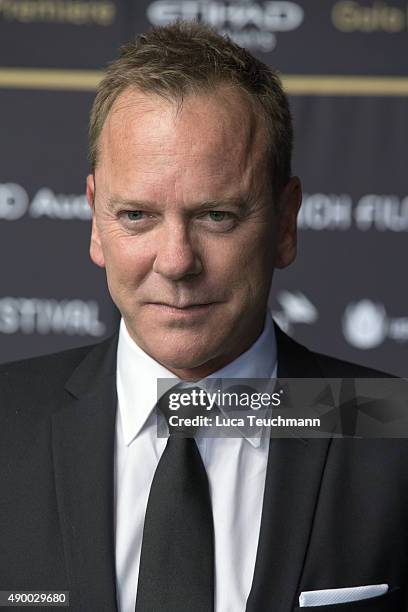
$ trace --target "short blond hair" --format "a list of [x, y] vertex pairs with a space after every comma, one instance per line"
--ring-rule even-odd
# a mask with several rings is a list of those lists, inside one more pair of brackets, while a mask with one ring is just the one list
[[220, 35], [212, 28], [205, 24], [181, 21], [166, 26], [156, 27], [121, 47], [119, 57], [108, 65], [106, 73], [99, 85], [90, 115], [89, 136], [89, 158], [93, 172], [98, 164], [98, 143], [103, 126], [115, 100], [126, 88], [135, 88], [147, 93], [153, 93], [167, 100], [182, 103], [184, 96], [213, 91], [217, 86], [229, 84], [246, 93], [257, 112], [263, 116], [267, 135], [268, 151], [271, 157], [272, 183], [275, 195], [279, 193], [291, 176], [291, 161], [293, 138], [292, 121], [287, 97], [284, 92], [279, 77], [274, 70], [226, 37]]

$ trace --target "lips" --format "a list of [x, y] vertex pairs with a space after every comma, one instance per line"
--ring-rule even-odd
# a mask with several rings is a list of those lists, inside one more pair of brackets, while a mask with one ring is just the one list
[[182, 310], [207, 306], [213, 303], [209, 302], [211, 303], [206, 302], [208, 303], [196, 303], [180, 305], [176, 305], [167, 303], [153, 303], [156, 305]]
[[158, 302], [151, 302], [146, 305], [155, 311], [174, 316], [187, 317], [191, 317], [207, 315], [216, 304], [216, 302], [197, 303], [191, 303], [180, 305], [175, 305], [170, 303]]
[[200, 321], [200, 325], [207, 320], [217, 303], [215, 302], [207, 303], [191, 303], [175, 306], [171, 303], [157, 302], [151, 302], [146, 304], [147, 308], [150, 309], [151, 314], [169, 323], [177, 325], [180, 324], [192, 323], [196, 324]]

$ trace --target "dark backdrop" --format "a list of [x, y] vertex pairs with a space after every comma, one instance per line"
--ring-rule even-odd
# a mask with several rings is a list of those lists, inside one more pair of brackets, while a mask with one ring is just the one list
[[104, 64], [116, 56], [118, 44], [154, 24], [164, 24], [177, 18], [195, 18], [209, 22], [279, 70], [290, 95], [295, 124], [294, 172], [303, 179], [304, 201], [300, 218], [299, 258], [293, 266], [275, 275], [272, 305], [276, 320], [294, 337], [320, 351], [408, 376], [408, 293], [407, 272], [408, 192], [407, 188], [408, 84], [408, 4], [400, 0], [389, 2], [314, 0], [279, 1], [127, 0], [0, 0], [0, 251], [1, 273], [0, 300], [0, 362], [93, 342], [110, 333], [119, 319], [107, 293], [104, 274], [89, 261], [90, 214], [85, 199], [87, 117]]

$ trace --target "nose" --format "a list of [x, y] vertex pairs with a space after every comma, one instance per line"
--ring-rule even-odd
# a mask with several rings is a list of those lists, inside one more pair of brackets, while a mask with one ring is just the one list
[[163, 224], [157, 243], [155, 260], [153, 266], [153, 271], [170, 280], [177, 281], [191, 275], [198, 275], [202, 269], [202, 265], [201, 260], [196, 250], [193, 246], [192, 240], [188, 230], [188, 223], [184, 221], [176, 221]]

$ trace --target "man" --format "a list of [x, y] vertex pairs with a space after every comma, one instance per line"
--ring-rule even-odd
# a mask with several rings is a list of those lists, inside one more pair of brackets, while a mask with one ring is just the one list
[[[298, 608], [300, 592], [351, 587], [346, 604], [336, 605], [340, 592], [320, 594], [318, 610], [408, 610], [406, 597], [408, 516], [407, 445], [402, 441], [273, 439], [215, 438], [162, 439], [156, 436], [157, 401], [156, 382], [161, 376], [194, 383], [206, 377], [371, 377], [378, 373], [311, 352], [288, 338], [271, 320], [267, 304], [274, 269], [287, 267], [296, 256], [296, 220], [301, 200], [300, 179], [291, 176], [292, 127], [287, 101], [276, 74], [248, 53], [200, 24], [179, 24], [155, 29], [125, 47], [100, 84], [91, 115], [90, 152], [92, 171], [87, 180], [87, 195], [93, 214], [90, 254], [95, 264], [105, 268], [110, 293], [122, 316], [119, 333], [99, 344], [1, 367], [1, 499], [0, 589], [69, 591], [71, 611], [145, 611], [288, 612]], [[386, 588], [363, 593], [354, 587], [386, 584]]]

